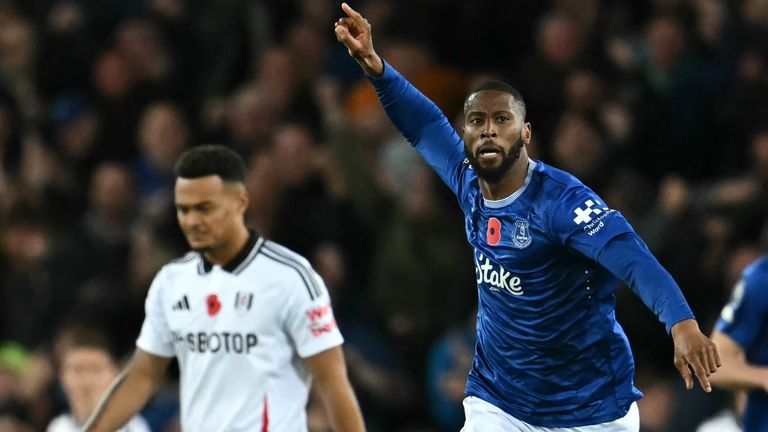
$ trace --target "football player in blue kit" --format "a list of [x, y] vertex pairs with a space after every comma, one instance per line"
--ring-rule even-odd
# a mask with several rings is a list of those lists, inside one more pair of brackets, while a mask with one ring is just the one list
[[370, 79], [390, 120], [457, 196], [464, 215], [466, 235], [474, 251], [479, 301], [475, 355], [466, 388], [464, 431], [571, 431], [639, 431], [639, 416], [635, 402], [643, 395], [633, 386], [634, 364], [627, 339], [615, 316], [615, 292], [620, 280], [627, 284], [664, 323], [674, 342], [674, 362], [689, 389], [693, 387], [693, 374], [706, 392], [712, 391], [707, 377], [721, 366], [717, 348], [701, 331], [678, 286], [619, 212], [611, 209], [591, 190], [570, 174], [529, 158], [525, 146], [531, 142], [532, 129], [525, 117], [525, 104], [520, 93], [505, 83], [490, 81], [474, 89], [465, 100], [463, 128], [458, 134], [441, 111], [374, 51], [370, 23], [345, 3], [341, 6], [346, 15], [335, 23], [335, 34]]
[[714, 385], [736, 390], [748, 390], [747, 401], [742, 423], [745, 432], [768, 431], [768, 255], [763, 255], [745, 269], [740, 280], [734, 288], [730, 301], [723, 309], [714, 331], [712, 338], [719, 348], [725, 365], [712, 381]]

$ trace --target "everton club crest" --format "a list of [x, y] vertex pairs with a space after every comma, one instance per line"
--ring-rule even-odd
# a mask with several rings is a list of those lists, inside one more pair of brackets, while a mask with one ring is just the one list
[[512, 236], [512, 240], [513, 244], [516, 248], [521, 249], [528, 247], [532, 243], [532, 238], [529, 229], [529, 224], [527, 220], [519, 219], [515, 221], [515, 227]]

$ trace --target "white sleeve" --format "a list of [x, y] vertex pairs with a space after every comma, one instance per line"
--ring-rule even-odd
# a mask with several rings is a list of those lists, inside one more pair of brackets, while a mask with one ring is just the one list
[[67, 414], [62, 414], [52, 420], [46, 428], [46, 432], [76, 432], [77, 428], [76, 424], [71, 420]]
[[296, 350], [300, 357], [305, 358], [342, 344], [343, 339], [335, 320], [331, 304], [331, 300], [324, 283], [318, 274], [310, 269], [304, 277], [292, 279], [284, 282], [295, 284], [287, 291], [291, 293], [287, 306], [287, 314], [286, 327], [290, 337], [294, 342]]
[[119, 430], [119, 432], [151, 432], [151, 429], [145, 419], [141, 415], [137, 415], [132, 417], [129, 421], [124, 427]]
[[151, 285], [145, 303], [145, 317], [140, 334], [136, 342], [137, 347], [152, 354], [165, 357], [174, 357], [175, 353], [172, 335], [167, 323], [163, 309], [162, 293], [164, 282], [164, 272], [161, 270], [156, 276]]

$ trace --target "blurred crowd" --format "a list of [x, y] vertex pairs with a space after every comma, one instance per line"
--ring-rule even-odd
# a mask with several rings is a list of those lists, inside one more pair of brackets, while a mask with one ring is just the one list
[[[92, 381], [76, 392], [66, 379], [67, 357], [89, 330], [106, 335], [109, 358], [120, 363], [131, 353], [144, 315], [143, 302], [153, 275], [165, 262], [186, 252], [173, 209], [174, 161], [189, 146], [212, 143], [229, 145], [248, 160], [249, 226], [307, 257], [329, 285], [352, 377], [370, 431], [457, 431], [463, 420], [461, 401], [474, 343], [475, 277], [456, 200], [390, 125], [372, 89], [332, 32], [333, 21], [342, 14], [337, 0], [0, 0], [0, 431], [42, 430], [62, 412], [85, 412], [105, 387]], [[464, 96], [472, 86], [492, 76], [510, 82], [525, 96], [534, 138], [528, 154], [576, 175], [627, 217], [682, 288], [705, 332], [709, 332], [743, 267], [768, 246], [768, 0], [552, 0], [546, 1], [354, 0], [349, 3], [372, 21], [377, 51], [458, 122]], [[638, 365], [636, 383], [645, 394], [640, 403], [642, 431], [688, 431], [729, 404], [729, 395], [686, 392], [672, 364], [671, 340], [656, 319], [629, 290], [621, 288], [617, 296], [619, 319], [629, 336]], [[177, 430], [177, 373], [171, 372], [165, 387], [142, 413], [153, 431]], [[310, 431], [330, 430], [321, 408], [310, 402]]]

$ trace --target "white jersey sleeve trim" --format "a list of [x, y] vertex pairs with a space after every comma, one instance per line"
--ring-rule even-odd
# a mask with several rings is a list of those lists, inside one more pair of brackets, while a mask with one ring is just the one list
[[307, 261], [286, 249], [278, 246], [271, 242], [267, 242], [261, 249], [261, 253], [266, 257], [274, 261], [287, 266], [297, 272], [301, 279], [311, 300], [314, 300], [321, 296], [321, 291], [312, 275], [313, 272]]

